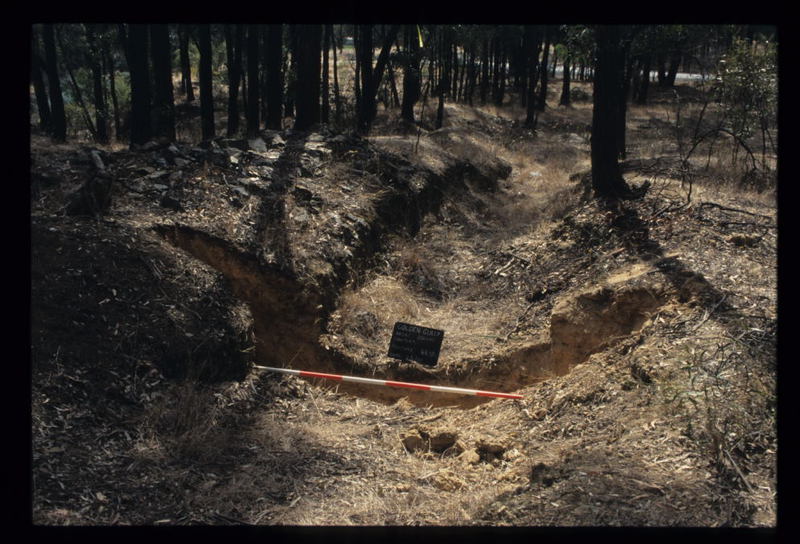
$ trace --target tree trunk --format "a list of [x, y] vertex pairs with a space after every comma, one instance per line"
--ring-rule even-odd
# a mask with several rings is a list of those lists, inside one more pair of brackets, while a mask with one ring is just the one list
[[151, 42], [151, 49], [155, 87], [154, 99], [153, 103], [155, 116], [155, 134], [159, 139], [171, 142], [176, 140], [174, 100], [172, 76], [172, 53], [169, 35], [169, 29], [167, 24], [154, 24], [150, 26]]
[[545, 40], [541, 65], [540, 76], [540, 83], [539, 94], [536, 103], [537, 110], [541, 112], [545, 110], [546, 104], [547, 91], [548, 81], [549, 51], [551, 43], [551, 32], [548, 27], [545, 31]]
[[[360, 90], [357, 96], [357, 122], [359, 130], [363, 131], [367, 131], [369, 127], [369, 117], [373, 106], [374, 98], [370, 99], [372, 93], [368, 91], [371, 87], [372, 75], [373, 41], [372, 40], [372, 25], [359, 25], [358, 28], [357, 40], [353, 40], [356, 47], [356, 62], [358, 66], [360, 81]], [[359, 85], [358, 79], [355, 85]]]
[[571, 103], [570, 98], [570, 90], [571, 76], [570, 69], [571, 59], [569, 55], [567, 55], [563, 63], [563, 72], [562, 91], [560, 99], [560, 105], [569, 107]]
[[298, 37], [296, 53], [298, 84], [296, 88], [296, 113], [294, 130], [308, 130], [320, 122], [320, 71], [321, 25], [298, 25]]
[[485, 104], [487, 99], [488, 90], [489, 68], [489, 41], [488, 37], [484, 37], [482, 49], [481, 68], [480, 98], [481, 104]]
[[103, 86], [103, 77], [101, 57], [101, 52], [97, 44], [96, 30], [93, 24], [84, 24], [89, 52], [89, 59], [90, 69], [92, 73], [94, 106], [95, 108], [96, 140], [100, 143], [107, 144], [109, 140], [108, 133], [108, 114]]
[[671, 56], [669, 65], [667, 73], [665, 80], [665, 86], [671, 89], [674, 85], [680, 63], [681, 57], [681, 53], [676, 53]]
[[267, 55], [265, 60], [267, 87], [267, 114], [266, 125], [268, 129], [278, 130], [282, 129], [283, 82], [282, 69], [283, 27], [279, 24], [269, 24], [266, 29], [267, 49]]
[[107, 39], [102, 39], [102, 52], [105, 72], [108, 77], [108, 81], [109, 93], [111, 97], [114, 119], [114, 129], [115, 139], [119, 141], [122, 136], [121, 121], [115, 81], [115, 66]]
[[242, 43], [243, 43], [243, 25], [235, 25], [235, 33], [233, 24], [225, 24], [226, 55], [228, 78], [228, 107], [227, 136], [232, 137], [238, 132], [239, 126], [239, 101], [238, 97], [241, 77]]
[[213, 99], [212, 64], [212, 53], [211, 32], [209, 24], [201, 24], [198, 29], [199, 37], [200, 67], [199, 73], [200, 85], [201, 119], [202, 139], [204, 143], [212, 140], [215, 136], [214, 110]]
[[34, 88], [37, 104], [37, 108], [39, 116], [39, 125], [40, 129], [43, 133], [47, 133], [51, 130], [52, 124], [51, 113], [43, 77], [43, 72], [45, 68], [45, 64], [41, 57], [39, 46], [39, 37], [35, 27], [32, 30], [31, 70], [31, 77]]
[[359, 60], [362, 87], [360, 95], [361, 101], [358, 111], [358, 128], [363, 132], [368, 132], [377, 112], [377, 104], [376, 97], [379, 86], [382, 80], [384, 71], [388, 61], [389, 54], [399, 29], [399, 25], [392, 25], [384, 37], [382, 48], [375, 67], [372, 66], [373, 47], [372, 38], [372, 25], [360, 25], [358, 42], [359, 47], [356, 53]]
[[468, 65], [467, 70], [467, 78], [465, 92], [465, 100], [471, 107], [473, 104], [473, 99], [477, 76], [476, 60], [476, 56], [474, 44], [470, 48]]
[[247, 49], [247, 71], [248, 89], [246, 117], [247, 131], [248, 138], [255, 138], [260, 127], [259, 88], [259, 27], [255, 24], [248, 24]]
[[595, 30], [597, 45], [595, 75], [593, 85], [593, 103], [591, 145], [591, 160], [592, 182], [595, 194], [600, 197], [617, 198], [628, 195], [631, 191], [622, 177], [618, 161], [619, 151], [617, 138], [608, 136], [614, 134], [619, 126], [620, 106], [619, 96], [623, 89], [622, 50], [619, 27], [600, 25]]
[[190, 102], [194, 101], [194, 94], [191, 76], [191, 66], [189, 52], [189, 28], [182, 23], [179, 27], [179, 52], [182, 78], [181, 81], [181, 94], [186, 95], [186, 101]]
[[414, 107], [420, 96], [419, 49], [418, 36], [417, 36], [413, 25], [407, 25], [405, 29], [405, 58], [403, 88], [403, 97], [401, 107], [401, 118], [410, 123], [415, 123], [414, 112]]
[[338, 76], [338, 69], [337, 46], [333, 29], [333, 25], [329, 25], [331, 34], [334, 38], [333, 51], [333, 87], [334, 93], [335, 115], [335, 119], [338, 124], [341, 120], [341, 106]]
[[152, 135], [151, 117], [151, 102], [150, 71], [148, 59], [148, 46], [147, 25], [141, 24], [130, 24], [128, 28], [128, 41], [129, 65], [131, 88], [130, 145], [142, 145], [151, 139]]
[[329, 54], [331, 39], [331, 33], [332, 25], [326, 24], [323, 29], [323, 38], [322, 83], [322, 101], [321, 120], [323, 124], [328, 124], [330, 120], [329, 76]]
[[296, 25], [288, 25], [289, 42], [289, 46], [287, 54], [284, 58], [283, 71], [287, 78], [287, 86], [285, 96], [285, 107], [284, 116], [295, 117], [295, 103], [297, 79], [297, 64], [295, 56], [295, 52], [297, 49], [298, 30]]
[[541, 46], [541, 30], [537, 27], [527, 26], [525, 31], [529, 33], [529, 42], [531, 45], [528, 62], [529, 63], [527, 83], [528, 87], [527, 91], [526, 118], [525, 125], [528, 129], [535, 130], [538, 116], [536, 104], [537, 100], [535, 92], [539, 68], [539, 54]]
[[641, 62], [642, 75], [640, 79], [640, 85], [636, 93], [636, 104], [643, 105], [647, 103], [647, 98], [650, 80], [651, 60], [651, 55], [647, 54]]
[[[666, 62], [663, 54], [659, 54], [657, 60], [657, 74], [659, 87], [666, 88], [666, 73], [665, 64]], [[649, 78], [649, 72], [648, 75]]]
[[57, 64], [57, 58], [53, 24], [43, 24], [43, 38], [46, 68], [48, 80], [48, 88], [50, 100], [52, 120], [52, 135], [55, 140], [62, 142], [66, 141], [66, 118], [60, 81]]

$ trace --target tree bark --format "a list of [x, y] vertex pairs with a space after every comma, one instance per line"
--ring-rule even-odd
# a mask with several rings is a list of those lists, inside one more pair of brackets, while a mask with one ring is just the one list
[[407, 25], [405, 29], [405, 60], [403, 86], [403, 97], [401, 107], [401, 117], [406, 121], [410, 123], [415, 123], [414, 114], [414, 107], [420, 96], [419, 49], [418, 36], [417, 36], [413, 25]]
[[213, 96], [212, 67], [212, 55], [211, 30], [209, 24], [201, 24], [198, 29], [199, 39], [200, 66], [199, 75], [200, 85], [201, 129], [203, 143], [212, 140], [215, 136], [215, 130]]
[[121, 123], [118, 99], [116, 91], [115, 74], [115, 67], [113, 57], [111, 53], [109, 44], [107, 39], [102, 39], [102, 50], [105, 72], [108, 77], [108, 86], [112, 104], [114, 120], [114, 129], [115, 139], [119, 141], [122, 137]]
[[560, 105], [569, 107], [571, 103], [570, 96], [570, 90], [571, 76], [570, 69], [571, 59], [568, 54], [565, 58], [563, 65], [563, 72], [562, 91], [560, 99]]
[[269, 24], [266, 29], [267, 55], [265, 60], [267, 87], [267, 114], [266, 125], [268, 129], [280, 130], [282, 126], [283, 86], [282, 65], [283, 29], [281, 24]]
[[130, 24], [128, 28], [128, 37], [129, 67], [131, 82], [131, 101], [130, 142], [131, 146], [144, 144], [152, 138], [151, 113], [151, 102], [150, 71], [148, 59], [148, 52], [147, 25], [141, 24]]
[[335, 109], [335, 117], [337, 124], [341, 119], [341, 107], [338, 77], [337, 45], [333, 31], [333, 25], [329, 25], [330, 27], [331, 34], [334, 38], [333, 49], [333, 85]]
[[243, 25], [236, 25], [226, 24], [225, 28], [227, 69], [228, 75], [228, 107], [227, 136], [232, 137], [238, 132], [239, 126], [239, 89], [241, 81], [243, 30]]
[[551, 31], [548, 27], [545, 31], [545, 41], [543, 51], [543, 55], [541, 63], [540, 76], [540, 84], [538, 97], [536, 103], [536, 107], [539, 112], [544, 111], [546, 106], [546, 102], [548, 81], [549, 51], [551, 43]]
[[43, 72], [45, 68], [45, 64], [40, 53], [38, 32], [35, 27], [32, 30], [31, 70], [31, 78], [34, 88], [37, 104], [37, 108], [39, 116], [39, 124], [40, 130], [44, 133], [50, 132], [52, 125], [51, 112], [43, 77]]
[[646, 104], [649, 90], [651, 65], [651, 55], [647, 54], [641, 61], [641, 68], [642, 74], [639, 79], [640, 83], [639, 87], [636, 93], [636, 103], [640, 105]]
[[630, 190], [622, 176], [618, 161], [620, 152], [618, 138], [614, 137], [619, 123], [621, 112], [619, 95], [623, 92], [622, 47], [620, 41], [620, 27], [600, 25], [595, 30], [597, 46], [595, 70], [593, 86], [593, 103], [591, 145], [591, 161], [592, 183], [595, 195], [601, 197], [618, 198], [630, 195]]
[[259, 26], [255, 24], [248, 24], [247, 49], [247, 77], [248, 89], [246, 118], [247, 124], [247, 134], [248, 138], [255, 138], [260, 127], [259, 88]]
[[169, 29], [167, 24], [150, 24], [152, 63], [153, 61], [154, 90], [155, 136], [162, 140], [172, 142], [176, 140], [174, 98], [172, 76], [172, 51], [169, 36]]
[[326, 24], [323, 29], [323, 55], [322, 78], [322, 100], [321, 121], [325, 124], [329, 123], [330, 117], [329, 77], [329, 55], [331, 39], [331, 33], [332, 25]]
[[390, 51], [399, 29], [399, 25], [392, 25], [385, 35], [380, 53], [374, 69], [372, 65], [373, 48], [372, 39], [372, 25], [361, 25], [362, 27], [359, 31], [360, 48], [357, 52], [360, 62], [362, 87], [361, 92], [361, 106], [358, 112], [358, 127], [363, 132], [368, 132], [377, 112], [377, 105], [376, 96], [389, 56]]
[[541, 46], [541, 30], [537, 27], [528, 26], [525, 31], [529, 33], [529, 39], [531, 46], [529, 57], [528, 80], [526, 115], [525, 125], [528, 129], [535, 130], [538, 117], [536, 104], [537, 100], [535, 91], [538, 78], [539, 65], [539, 53]]
[[185, 95], [187, 103], [195, 100], [191, 76], [191, 66], [189, 52], [189, 28], [182, 23], [179, 27], [179, 53], [182, 79], [181, 80], [181, 93]]
[[320, 71], [321, 25], [299, 25], [297, 29], [299, 33], [296, 52], [298, 84], [296, 88], [296, 112], [294, 130], [308, 130], [320, 122]]
[[43, 38], [46, 68], [51, 109], [52, 121], [52, 137], [57, 141], [63, 142], [66, 141], [66, 118], [60, 81], [57, 64], [57, 58], [53, 24], [43, 24]]
[[103, 75], [101, 58], [101, 52], [98, 46], [95, 27], [91, 24], [84, 24], [89, 52], [89, 61], [93, 82], [93, 93], [95, 112], [96, 134], [96, 140], [100, 143], [107, 144], [109, 140], [108, 133], [108, 114], [103, 86]]

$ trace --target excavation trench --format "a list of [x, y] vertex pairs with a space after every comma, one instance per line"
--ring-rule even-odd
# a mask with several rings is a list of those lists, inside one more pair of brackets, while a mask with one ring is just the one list
[[[485, 357], [464, 360], [446, 367], [431, 369], [415, 363], [400, 363], [386, 357], [377, 373], [374, 365], [366, 365], [323, 343], [327, 321], [336, 302], [329, 293], [326, 297], [285, 271], [259, 262], [255, 256], [241, 251], [229, 242], [187, 227], [157, 227], [157, 232], [169, 242], [222, 273], [228, 281], [234, 295], [249, 305], [253, 319], [256, 364], [260, 365], [428, 384], [507, 392], [512, 392], [556, 376], [564, 375], [596, 353], [641, 328], [647, 318], [676, 293], [652, 266], [610, 278], [594, 287], [562, 297], [552, 309], [549, 330], [542, 331], [541, 340], [508, 347], [505, 351]], [[404, 398], [417, 405], [445, 405], [469, 408], [490, 400], [481, 397], [320, 380], [322, 386], [337, 387], [340, 392], [388, 403]]]

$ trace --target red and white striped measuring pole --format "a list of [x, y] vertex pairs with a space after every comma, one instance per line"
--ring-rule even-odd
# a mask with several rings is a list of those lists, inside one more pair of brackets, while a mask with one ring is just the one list
[[347, 382], [351, 382], [400, 388], [471, 395], [484, 397], [488, 397], [512, 399], [523, 399], [522, 395], [443, 386], [394, 381], [323, 373], [283, 368], [279, 368], [254, 365], [254, 368], [274, 372], [312, 378], [319, 378]]

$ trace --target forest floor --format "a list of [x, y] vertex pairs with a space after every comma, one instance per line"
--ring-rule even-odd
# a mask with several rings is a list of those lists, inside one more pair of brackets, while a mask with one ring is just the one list
[[[495, 190], [449, 193], [439, 209], [420, 218], [417, 232], [387, 232], [365, 271], [342, 288], [317, 343], [352, 365], [350, 373], [378, 377], [403, 364], [385, 356], [394, 321], [405, 321], [446, 331], [435, 380], [445, 386], [450, 374], [462, 385], [517, 392], [524, 400], [486, 399], [434, 393], [411, 395], [379, 387], [348, 390], [335, 382], [282, 376], [253, 369], [250, 363], [301, 368], [296, 361], [258, 361], [252, 309], [221, 272], [178, 248], [152, 230], [166, 218], [212, 232], [224, 223], [234, 234], [258, 213], [258, 186], [269, 172], [251, 171], [248, 186], [232, 182], [232, 166], [214, 164], [209, 152], [180, 143], [170, 157], [164, 149], [134, 152], [79, 144], [55, 145], [33, 134], [31, 207], [32, 517], [36, 525], [389, 525], [774, 527], [776, 523], [776, 453], [777, 205], [775, 193], [720, 181], [721, 166], [695, 178], [690, 201], [677, 172], [667, 97], [648, 106], [632, 106], [629, 115], [629, 159], [623, 164], [629, 184], [653, 183], [645, 198], [608, 207], [588, 196], [582, 179], [589, 168], [590, 101], [576, 101], [572, 108], [551, 106], [541, 115], [536, 136], [520, 127], [521, 109], [447, 105], [444, 129], [420, 135], [429, 152], [443, 139], [463, 139], [512, 166]], [[360, 194], [340, 192], [348, 170], [325, 154], [307, 191], [294, 191], [286, 209], [298, 241], [321, 212], [299, 207], [300, 198], [349, 206]], [[64, 213], [72, 191], [92, 173], [91, 150], [97, 148], [114, 178], [111, 207], [97, 218]], [[381, 119], [368, 141], [375, 148], [398, 139], [413, 147], [418, 138]], [[230, 365], [233, 374], [208, 380], [176, 370], [187, 358], [198, 368]]]

